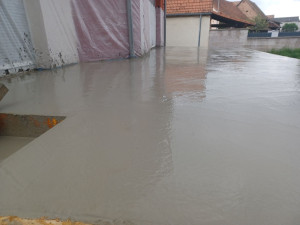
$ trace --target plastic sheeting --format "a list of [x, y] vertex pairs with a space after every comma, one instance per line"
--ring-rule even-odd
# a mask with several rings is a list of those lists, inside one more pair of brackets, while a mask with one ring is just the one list
[[106, 1], [72, 0], [73, 15], [79, 40], [79, 44], [78, 48], [81, 61], [95, 61], [101, 59], [122, 58], [126, 58], [128, 55], [129, 44], [128, 39], [128, 31], [127, 18], [126, 1], [114, 0]]
[[[81, 0], [72, 0], [72, 6], [74, 19], [79, 41], [79, 45], [78, 47], [80, 59], [82, 61], [96, 61], [100, 59], [127, 58], [129, 55], [129, 40], [127, 14], [126, 0], [97, 1]], [[134, 50], [135, 55], [140, 56], [150, 50], [150, 48], [156, 46], [156, 17], [155, 4], [154, 0], [132, 0], [132, 7]]]
[[[8, 1], [10, 0], [0, 0], [1, 6], [0, 13], [1, 19], [5, 25], [0, 27], [0, 32], [5, 38], [0, 38], [1, 48], [0, 62], [10, 68], [16, 68], [16, 62], [20, 62], [24, 63], [25, 59], [27, 64], [33, 65], [35, 60], [36, 68], [51, 68], [58, 67], [80, 61], [84, 62], [122, 58], [128, 58], [130, 49], [129, 42], [129, 33], [127, 0], [112, 0], [108, 1], [96, 0], [49, 0], [45, 1], [39, 0], [24, 1], [26, 7], [24, 8], [22, 0]], [[135, 56], [141, 56], [157, 45], [157, 26], [161, 27], [162, 21], [157, 19], [157, 9], [155, 6], [155, 0], [131, 0], [132, 21], [133, 31], [133, 47]], [[27, 22], [25, 10], [27, 11], [28, 23]], [[34, 49], [31, 43], [34, 43]], [[4, 50], [2, 46], [6, 46]], [[30, 36], [32, 36], [32, 42]]]
[[0, 0], [0, 75], [5, 74], [17, 72], [22, 69], [24, 70], [30, 68], [34, 67], [34, 51], [32, 43], [23, 2], [22, 0], [18, 0], [10, 1]]

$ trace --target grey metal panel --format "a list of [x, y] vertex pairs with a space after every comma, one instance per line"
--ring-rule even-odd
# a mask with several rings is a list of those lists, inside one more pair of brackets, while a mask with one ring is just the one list
[[270, 37], [273, 35], [271, 33], [263, 32], [261, 33], [248, 33], [248, 37], [250, 38], [253, 37]]
[[0, 0], [0, 66], [0, 76], [4, 74], [10, 73], [14, 73], [21, 69], [25, 70], [33, 66], [34, 62], [34, 51], [33, 46], [31, 40], [30, 33], [25, 10], [22, 0]]
[[280, 32], [279, 35], [279, 37], [296, 37], [300, 36], [300, 32]]

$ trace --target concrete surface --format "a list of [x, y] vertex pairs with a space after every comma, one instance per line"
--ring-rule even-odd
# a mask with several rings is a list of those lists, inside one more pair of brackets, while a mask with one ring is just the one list
[[249, 38], [245, 47], [264, 51], [268, 51], [273, 49], [290, 48], [294, 49], [295, 48], [300, 48], [300, 37], [278, 37], [276, 38]]
[[210, 30], [209, 39], [209, 45], [212, 47], [216, 46], [217, 47], [227, 47], [231, 46], [236, 48], [237, 47], [243, 47], [247, 44], [248, 30], [243, 28], [241, 29], [218, 29]]
[[250, 225], [257, 224], [272, 225], [277, 224], [300, 225], [300, 176], [300, 60], [250, 50], [238, 49], [205, 51], [192, 48], [167, 48], [164, 55], [164, 49], [152, 51], [149, 56], [134, 60], [102, 62], [76, 65], [56, 71], [46, 71], [14, 78], [5, 82], [10, 91], [0, 105], [0, 112], [5, 113], [50, 115], [66, 115], [65, 120], [0, 163], [0, 216], [14, 215], [27, 218], [45, 217], [67, 219], [98, 224], [119, 224], [158, 225], [175, 224], [204, 225], [237, 224]]

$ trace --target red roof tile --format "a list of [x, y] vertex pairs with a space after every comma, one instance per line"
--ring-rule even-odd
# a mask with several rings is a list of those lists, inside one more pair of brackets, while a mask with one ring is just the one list
[[208, 13], [212, 11], [212, 0], [167, 0], [167, 14], [179, 14], [198, 13]]
[[[179, 14], [201, 13], [211, 13], [224, 18], [236, 21], [247, 24], [252, 24], [249, 20], [238, 8], [236, 3], [229, 2], [225, 0], [171, 0], [167, 0], [167, 14], [170, 15]], [[219, 9], [218, 8], [219, 5]]]
[[213, 14], [217, 15], [233, 20], [249, 24], [252, 24], [252, 22], [250, 22], [248, 17], [242, 13], [234, 2], [229, 2], [225, 0], [214, 0], [213, 3]]

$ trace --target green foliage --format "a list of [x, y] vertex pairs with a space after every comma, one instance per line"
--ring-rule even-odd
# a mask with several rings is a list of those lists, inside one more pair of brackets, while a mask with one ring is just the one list
[[287, 23], [282, 27], [282, 31], [285, 32], [294, 32], [298, 30], [298, 26], [294, 23]]
[[258, 16], [252, 21], [256, 24], [250, 29], [256, 32], [268, 30], [268, 23], [267, 19], [259, 16]]
[[300, 48], [296, 49], [283, 48], [278, 50], [272, 49], [270, 52], [270, 53], [284, 56], [300, 59]]

